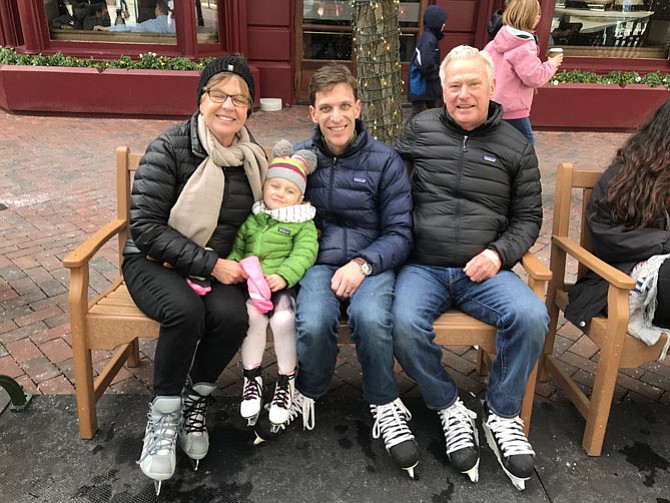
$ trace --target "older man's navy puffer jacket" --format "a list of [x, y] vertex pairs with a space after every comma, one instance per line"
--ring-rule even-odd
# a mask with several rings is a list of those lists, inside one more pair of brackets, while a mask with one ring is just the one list
[[393, 149], [368, 135], [361, 120], [356, 121], [357, 136], [344, 154], [335, 158], [324, 145], [320, 131], [317, 125], [312, 138], [294, 146], [295, 150], [306, 148], [315, 152], [318, 159], [318, 169], [309, 176], [305, 198], [317, 208], [316, 223], [320, 231], [318, 264], [341, 266], [356, 257], [362, 257], [372, 266], [373, 274], [394, 268], [404, 263], [412, 248], [412, 204], [410, 183], [403, 161]]

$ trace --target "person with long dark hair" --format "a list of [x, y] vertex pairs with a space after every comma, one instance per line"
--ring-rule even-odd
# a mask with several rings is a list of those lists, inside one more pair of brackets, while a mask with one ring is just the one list
[[[665, 260], [670, 254], [670, 142], [670, 100], [668, 100], [619, 148], [611, 164], [594, 187], [587, 205], [586, 219], [593, 238], [593, 254], [637, 280], [637, 284], [630, 297], [631, 314], [628, 332], [649, 344], [657, 343], [663, 328], [670, 328], [670, 261]], [[586, 275], [571, 291], [566, 317], [578, 325], [586, 324], [607, 305], [607, 282], [591, 273]]]

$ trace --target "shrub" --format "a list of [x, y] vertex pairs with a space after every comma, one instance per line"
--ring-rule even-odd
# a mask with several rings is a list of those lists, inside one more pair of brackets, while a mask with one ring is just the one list
[[116, 60], [97, 60], [92, 58], [84, 59], [68, 56], [58, 52], [53, 55], [43, 55], [19, 54], [11, 48], [0, 47], [0, 64], [13, 65], [40, 66], [67, 67], [83, 67], [96, 68], [102, 71], [107, 68], [148, 69], [179, 70], [193, 70], [200, 71], [215, 58], [203, 58], [195, 61], [182, 57], [176, 57], [160, 56], [154, 53], [139, 54], [136, 60], [129, 56], [122, 56]]

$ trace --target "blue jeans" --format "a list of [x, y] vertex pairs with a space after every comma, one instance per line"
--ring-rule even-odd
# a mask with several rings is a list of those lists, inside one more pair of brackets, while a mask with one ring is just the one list
[[438, 316], [453, 307], [498, 328], [496, 343], [497, 354], [491, 369], [486, 399], [489, 408], [499, 416], [509, 418], [517, 416], [520, 412], [528, 378], [540, 354], [547, 331], [548, 317], [545, 305], [519, 277], [511, 271], [503, 270], [488, 280], [478, 283], [470, 281], [461, 268], [446, 268], [410, 264], [403, 267], [398, 275], [395, 289], [396, 295], [393, 307], [395, 355], [405, 372], [416, 382], [428, 408], [434, 410], [441, 410], [453, 404], [458, 396], [457, 385], [441, 364], [442, 348], [434, 342], [435, 335], [432, 326]]
[[[338, 328], [341, 310], [341, 302], [330, 288], [331, 278], [339, 267], [324, 265], [316, 265], [309, 269], [301, 281], [297, 299], [296, 330], [299, 369], [296, 385], [300, 392], [306, 396], [315, 399], [322, 397], [329, 389], [335, 368], [337, 354], [339, 350], [337, 344]], [[388, 271], [365, 278], [348, 303], [347, 312], [353, 340], [356, 346], [357, 356], [363, 372], [363, 396], [369, 404], [382, 405], [393, 401], [399, 396], [393, 368], [394, 363], [392, 330], [393, 326], [391, 312], [395, 276], [393, 272]]]
[[535, 138], [532, 129], [529, 117], [514, 119], [505, 119], [506, 123], [507, 122], [521, 132], [528, 140], [532, 145], [535, 145]]

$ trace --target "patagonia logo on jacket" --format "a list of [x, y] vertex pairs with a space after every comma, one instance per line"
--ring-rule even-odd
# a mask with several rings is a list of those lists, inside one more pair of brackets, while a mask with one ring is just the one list
[[488, 155], [484, 155], [483, 158], [486, 161], [495, 163], [496, 161], [497, 163], [497, 158], [494, 156]]
[[364, 177], [359, 177], [357, 176], [353, 178], [353, 181], [359, 183], [366, 183], [367, 181], [368, 180]]
[[277, 231], [286, 235], [290, 235], [291, 233], [290, 229], [289, 229], [282, 227], [278, 227]]

